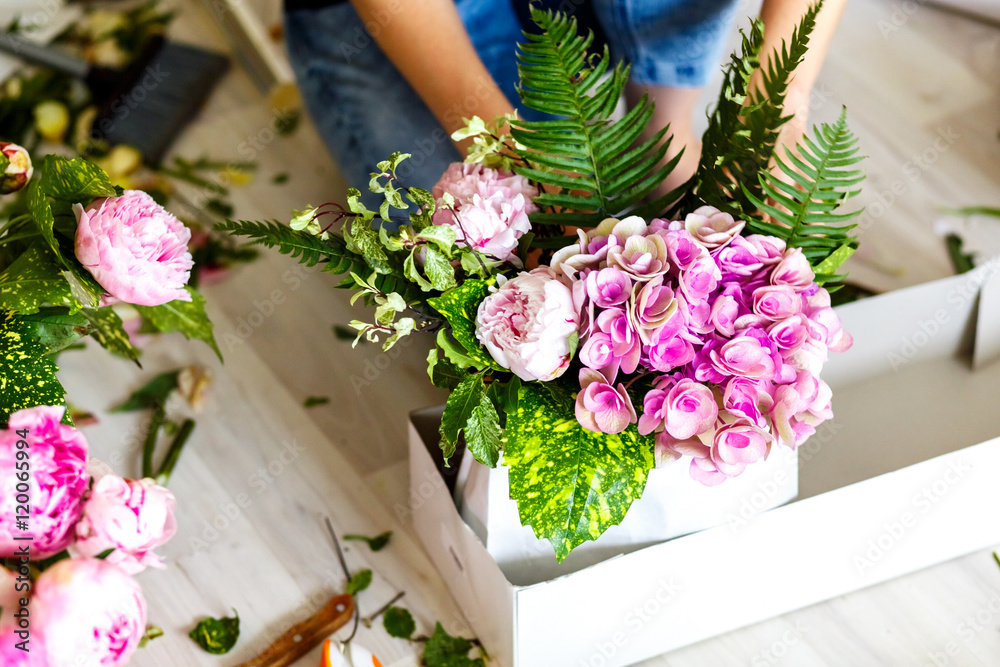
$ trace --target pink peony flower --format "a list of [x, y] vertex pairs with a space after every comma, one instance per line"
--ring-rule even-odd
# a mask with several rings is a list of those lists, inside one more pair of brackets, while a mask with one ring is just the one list
[[686, 216], [685, 223], [686, 230], [703, 245], [710, 250], [722, 247], [729, 243], [741, 232], [745, 225], [744, 221], [735, 221], [732, 216], [711, 206], [702, 206]]
[[146, 604], [138, 583], [116, 565], [92, 558], [74, 558], [61, 561], [44, 571], [35, 583], [31, 606], [33, 638], [37, 637], [50, 666], [83, 664], [105, 667], [115, 667], [126, 664], [136, 649], [146, 627]]
[[[65, 407], [39, 406], [14, 412], [10, 417], [8, 429], [0, 432], [0, 557], [12, 557], [24, 543], [13, 538], [25, 534], [16, 529], [17, 498], [27, 486], [31, 506], [30, 529], [33, 558], [43, 558], [62, 552], [73, 539], [72, 527], [80, 517], [82, 499], [87, 490], [89, 477], [86, 469], [87, 441], [75, 428], [60, 424]], [[29, 451], [30, 473], [19, 479], [17, 468], [17, 451]], [[21, 438], [17, 431], [28, 431], [28, 438]], [[19, 443], [27, 443], [27, 447], [18, 447]]]
[[[530, 229], [529, 215], [538, 209], [531, 200], [539, 194], [526, 178], [501, 170], [497, 170], [474, 164], [453, 163], [434, 187], [432, 193], [438, 205], [432, 218], [433, 224], [454, 228], [458, 241], [464, 241], [480, 252], [502, 261], [517, 261], [515, 254], [519, 238]], [[455, 199], [453, 208], [445, 206], [442, 197], [446, 192]]]
[[[32, 640], [31, 630], [20, 630], [27, 636], [18, 636], [18, 629], [13, 626], [0, 627], [0, 664], [4, 667], [50, 667], [43, 663], [38, 656], [38, 643]], [[30, 650], [24, 651], [17, 647], [19, 643], [25, 642], [24, 646]], [[14, 609], [9, 612], [13, 613]]]
[[151, 479], [129, 480], [113, 475], [105, 475], [95, 483], [83, 508], [83, 515], [76, 527], [76, 542], [71, 549], [78, 555], [94, 557], [109, 549], [115, 550], [104, 560], [118, 565], [129, 574], [136, 574], [148, 567], [163, 568], [162, 561], [152, 550], [167, 542], [175, 534], [177, 526], [174, 516], [175, 499], [172, 493]]
[[602, 433], [618, 433], [625, 430], [630, 423], [636, 422], [636, 414], [624, 385], [620, 382], [617, 387], [611, 386], [604, 375], [596, 371], [585, 368], [580, 370], [581, 389], [577, 396], [575, 411], [578, 422], [586, 429]]
[[571, 360], [571, 338], [577, 331], [580, 316], [575, 307], [571, 291], [550, 268], [542, 266], [529, 272], [522, 272], [509, 281], [498, 277], [499, 287], [480, 304], [477, 316], [476, 336], [497, 363], [527, 381], [537, 380], [548, 381], [556, 378], [564, 373]]
[[193, 261], [187, 247], [191, 232], [175, 217], [160, 206], [146, 192], [129, 190], [119, 197], [97, 199], [84, 209], [79, 203], [73, 207], [78, 223], [75, 241], [76, 255], [97, 281], [112, 297], [131, 304], [150, 306], [161, 305], [174, 300], [191, 301], [191, 296], [184, 288], [189, 279]]
[[26, 186], [33, 174], [33, 165], [29, 154], [25, 148], [13, 143], [0, 141], [0, 152], [8, 159], [9, 163], [4, 171], [0, 175], [0, 194], [8, 194], [19, 190]]

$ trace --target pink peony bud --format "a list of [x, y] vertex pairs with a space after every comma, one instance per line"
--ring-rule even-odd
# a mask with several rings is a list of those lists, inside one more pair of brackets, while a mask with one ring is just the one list
[[10, 161], [0, 178], [0, 194], [8, 194], [19, 190], [26, 186], [33, 174], [33, 167], [30, 155], [23, 147], [13, 143], [0, 141], [0, 152]]
[[624, 385], [620, 382], [617, 387], [611, 386], [604, 375], [596, 371], [585, 368], [580, 370], [581, 389], [577, 396], [575, 411], [578, 422], [586, 429], [601, 433], [618, 433], [625, 430], [629, 424], [636, 422], [636, 414]]
[[[87, 490], [89, 477], [86, 469], [87, 443], [83, 435], [73, 428], [60, 423], [65, 411], [63, 407], [39, 406], [18, 411], [10, 416], [8, 429], [0, 432], [0, 557], [13, 557], [25, 542], [14, 540], [16, 536], [33, 535], [32, 558], [43, 558], [56, 554], [65, 549], [73, 539], [72, 527], [80, 517], [82, 499]], [[19, 491], [18, 484], [28, 484], [31, 511], [27, 533], [17, 528], [16, 518]], [[29, 451], [30, 472], [27, 483], [17, 478], [17, 451]], [[26, 439], [18, 435], [18, 431], [27, 432]]]
[[174, 516], [175, 498], [171, 492], [148, 478], [141, 480], [128, 480], [112, 475], [105, 475], [95, 483], [83, 509], [83, 515], [76, 527], [77, 540], [72, 549], [75, 553], [85, 556], [96, 556], [109, 549], [114, 549], [105, 561], [118, 565], [129, 574], [136, 574], [148, 567], [163, 568], [162, 561], [152, 550], [167, 542], [175, 534], [177, 526]]
[[37, 636], [49, 665], [75, 665], [80, 664], [110, 667], [125, 665], [136, 649], [145, 631], [146, 623], [146, 604], [138, 583], [120, 568], [110, 563], [90, 558], [71, 558], [59, 562], [44, 571], [35, 583], [31, 606], [33, 638]]
[[580, 319], [570, 290], [549, 267], [543, 266], [500, 283], [499, 288], [483, 300], [478, 309], [476, 332], [477, 338], [487, 349], [496, 362], [526, 381], [548, 381], [561, 376], [569, 365], [572, 353], [570, 339], [577, 331]]
[[685, 223], [686, 230], [705, 247], [711, 250], [725, 246], [740, 234], [746, 223], [742, 221], [735, 221], [732, 216], [711, 206], [702, 206], [686, 216]]
[[80, 204], [74, 206], [78, 224], [75, 241], [76, 256], [111, 296], [127, 303], [148, 306], [161, 305], [174, 300], [191, 301], [191, 296], [184, 288], [188, 281], [193, 263], [192, 257], [187, 248], [191, 233], [179, 220], [156, 203], [151, 196], [142, 191], [128, 190], [120, 197], [97, 199], [84, 209]]

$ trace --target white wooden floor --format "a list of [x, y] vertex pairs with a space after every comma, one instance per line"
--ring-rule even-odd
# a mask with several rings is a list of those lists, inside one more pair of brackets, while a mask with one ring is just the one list
[[[203, 350], [168, 338], [148, 353], [144, 374], [92, 352], [65, 354], [63, 376], [77, 404], [101, 412], [151, 373], [199, 358], [217, 368], [212, 400], [174, 477], [180, 504], [180, 533], [164, 550], [171, 569], [141, 575], [150, 600], [150, 619], [168, 633], [133, 659], [136, 666], [237, 664], [272, 635], [304, 616], [343, 584], [320, 520], [329, 514], [340, 530], [372, 534], [392, 528], [398, 535], [390, 548], [375, 556], [355, 547], [348, 556], [353, 566], [371, 565], [378, 575], [361, 608], [368, 613], [400, 589], [424, 632], [440, 619], [454, 633], [465, 626], [445, 588], [392, 508], [407, 504], [406, 412], [442, 401], [425, 379], [425, 342], [407, 340], [391, 358], [370, 345], [354, 351], [333, 337], [330, 327], [352, 319], [346, 293], [331, 291], [332, 279], [268, 251], [260, 260], [207, 291], [226, 365], [219, 368]], [[950, 225], [969, 237], [969, 248], [1000, 255], [1000, 221], [955, 219], [945, 209], [976, 204], [1000, 206], [1000, 31], [943, 13], [917, 1], [856, 0], [850, 4], [817, 89], [813, 118], [830, 121], [845, 104], [869, 161], [862, 249], [850, 263], [853, 280], [883, 291], [947, 276], [951, 272], [938, 231]], [[1000, 572], [987, 550], [643, 662], [644, 666], [814, 665], [996, 665], [1000, 657]], [[286, 218], [290, 209], [340, 198], [345, 187], [309, 121], [290, 138], [272, 138], [270, 112], [245, 75], [234, 70], [177, 149], [181, 155], [243, 160], [248, 145], [261, 165], [255, 182], [235, 193], [238, 218]], [[245, 630], [236, 655], [223, 660], [200, 652], [185, 635], [199, 617], [224, 613], [235, 605]], [[107, 457], [125, 451], [125, 473], [138, 473], [135, 451], [128, 446], [129, 418], [105, 416], [88, 434], [95, 449]], [[184, 11], [173, 32], [182, 39], [225, 48], [224, 39], [198, 0], [175, 0]], [[362, 630], [360, 642], [378, 650], [385, 665], [415, 665], [414, 649], [378, 630]], [[309, 395], [329, 396], [328, 404], [303, 411], [301, 401]], [[254, 475], [270, 464], [281, 470], [261, 487]], [[281, 462], [282, 443], [295, 439], [304, 451], [291, 450]], [[272, 175], [291, 172], [288, 185], [272, 185]], [[234, 514], [232, 506], [245, 493], [251, 503]], [[88, 379], [97, 375], [108, 378], [98, 389]], [[983, 508], [984, 520], [993, 520], [994, 508]], [[300, 664], [318, 664], [315, 653]]]

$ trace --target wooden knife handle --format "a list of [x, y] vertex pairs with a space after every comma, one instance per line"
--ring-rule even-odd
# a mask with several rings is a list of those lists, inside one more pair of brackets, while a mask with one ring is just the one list
[[313, 616], [293, 626], [276, 640], [257, 657], [237, 667], [286, 667], [306, 654], [335, 632], [348, 623], [354, 613], [353, 597], [349, 595], [338, 595], [333, 598]]

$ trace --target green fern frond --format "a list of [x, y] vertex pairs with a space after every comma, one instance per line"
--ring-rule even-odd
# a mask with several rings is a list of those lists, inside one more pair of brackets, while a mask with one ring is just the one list
[[[216, 229], [249, 238], [251, 243], [277, 249], [283, 254], [288, 254], [306, 266], [314, 266], [318, 263], [332, 260], [339, 263], [356, 259], [363, 262], [359, 256], [344, 249], [345, 255], [337, 256], [336, 250], [327, 242], [311, 234], [293, 229], [276, 221], [228, 221], [216, 224]], [[341, 272], [347, 272], [351, 267], [347, 267]]]
[[821, 0], [808, 9], [788, 42], [782, 42], [765, 68], [761, 68], [761, 84], [756, 90], [750, 90], [750, 79], [760, 64], [760, 52], [764, 42], [763, 23], [758, 19], [743, 36], [739, 51], [731, 55], [730, 62], [724, 71], [724, 80], [718, 101], [709, 118], [709, 125], [703, 136], [701, 157], [696, 174], [688, 185], [688, 194], [672, 209], [671, 214], [684, 213], [706, 203], [736, 215], [750, 210], [750, 201], [744, 194], [745, 189], [760, 198], [758, 174], [768, 169], [780, 129], [792, 116], [782, 114], [788, 85], [794, 71], [806, 54], [810, 36], [822, 4]]
[[744, 213], [749, 232], [771, 235], [784, 239], [789, 247], [799, 247], [812, 266], [816, 268], [818, 282], [833, 282], [841, 277], [834, 273], [857, 245], [856, 238], [850, 231], [857, 225], [847, 222], [862, 212], [834, 213], [844, 202], [860, 192], [857, 188], [864, 179], [863, 171], [851, 168], [863, 159], [858, 153], [857, 140], [848, 127], [845, 108], [835, 123], [822, 125], [814, 129], [814, 138], [805, 137], [805, 144], [797, 147], [799, 155], [786, 149], [786, 159], [775, 156], [776, 165], [789, 181], [783, 180], [766, 170], [759, 174], [760, 197], [743, 184], [743, 194], [752, 206], [770, 216], [772, 222], [765, 222]]
[[[576, 19], [560, 14], [532, 8], [532, 18], [543, 31], [538, 34], [526, 33], [527, 42], [519, 46], [520, 97], [527, 107], [555, 116], [556, 120], [513, 122], [512, 136], [527, 148], [521, 154], [529, 164], [515, 166], [515, 171], [547, 188], [535, 201], [542, 210], [531, 216], [532, 223], [593, 227], [605, 218], [631, 213], [641, 213], [647, 207], [643, 202], [671, 172], [678, 158], [660, 166], [670, 146], [666, 128], [642, 143], [636, 144], [653, 116], [653, 104], [645, 97], [619, 121], [610, 120], [628, 79], [629, 67], [621, 63], [612, 68], [607, 47], [599, 57], [587, 57], [594, 34], [578, 35]], [[662, 210], [667, 202], [659, 202], [656, 208]]]

